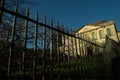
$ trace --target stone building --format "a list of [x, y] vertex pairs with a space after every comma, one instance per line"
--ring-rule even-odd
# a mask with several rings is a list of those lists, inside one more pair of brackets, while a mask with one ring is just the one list
[[99, 44], [105, 43], [105, 40], [106, 36], [116, 41], [117, 43], [119, 39], [118, 38], [117, 31], [115, 25], [116, 24], [112, 21], [104, 21], [103, 20], [90, 24], [86, 25], [80, 28], [75, 31], [74, 30], [74, 34], [77, 34], [75, 35], [80, 34], [84, 35], [84, 38], [91, 40], [94, 42], [98, 43]]
[[[70, 37], [66, 36], [65, 39], [65, 46], [64, 44], [65, 49], [65, 53], [68, 54], [68, 52], [71, 56], [75, 55], [73, 56], [79, 55], [83, 55], [83, 54], [87, 55], [88, 51], [87, 50], [87, 48], [91, 46], [90, 45], [88, 42], [85, 41], [88, 41], [94, 43], [101, 46], [105, 46], [104, 45], [106, 42], [106, 36], [116, 42], [118, 42], [119, 41], [120, 33], [117, 33], [116, 27], [114, 22], [112, 21], [106, 21], [103, 20], [90, 24], [85, 25], [81, 27], [76, 30], [74, 30], [71, 34], [77, 37], [79, 37], [83, 39], [84, 40], [79, 40], [72, 37]], [[94, 45], [91, 45], [93, 48], [93, 52], [101, 51], [100, 47], [99, 49], [95, 49]]]
[[117, 32], [118, 34], [119, 44], [120, 42], [120, 31]]

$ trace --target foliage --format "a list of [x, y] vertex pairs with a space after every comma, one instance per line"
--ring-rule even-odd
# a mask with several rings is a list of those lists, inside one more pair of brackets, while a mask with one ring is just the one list
[[[83, 77], [94, 78], [103, 77], [107, 77], [109, 76], [110, 78], [110, 73], [108, 73], [105, 69], [107, 68], [104, 63], [103, 56], [101, 55], [97, 55], [93, 56], [87, 56], [76, 58], [77, 57], [73, 58], [74, 57], [70, 58], [70, 63], [68, 63], [67, 59], [64, 61], [60, 61], [60, 65], [59, 66], [58, 62], [54, 62], [53, 65], [53, 72], [54, 74], [58, 74], [59, 72], [59, 70], [61, 74], [66, 74], [67, 77], [68, 75], [68, 74], [76, 76], [78, 75]], [[47, 61], [47, 65], [46, 63], [45, 68], [42, 67], [42, 61], [36, 64], [36, 73], [38, 74], [42, 74], [44, 69], [45, 69], [45, 74], [50, 74], [52, 69], [52, 67], [50, 59], [45, 61]], [[29, 60], [30, 64], [27, 63], [26, 68], [26, 75], [32, 76], [33, 74], [32, 66], [31, 63], [32, 65], [31, 59], [30, 61], [30, 57]], [[12, 76], [22, 76], [22, 71], [20, 70], [16, 70], [12, 71]], [[53, 58], [53, 61], [57, 61], [55, 55]], [[42, 60], [41, 57], [40, 59]], [[72, 60], [75, 59], [74, 61]], [[48, 59], [47, 57], [46, 59]], [[62, 76], [64, 75], [62, 75], [60, 75]], [[31, 65], [31, 68], [30, 66]], [[30, 67], [27, 67], [28, 66]]]

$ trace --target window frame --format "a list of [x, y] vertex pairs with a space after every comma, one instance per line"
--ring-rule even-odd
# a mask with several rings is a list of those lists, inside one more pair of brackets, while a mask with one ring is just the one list
[[104, 31], [103, 30], [99, 30], [99, 35], [100, 39], [104, 39], [105, 37]]
[[113, 34], [111, 34], [111, 29], [109, 28], [107, 28], [106, 31], [108, 37], [109, 37]]
[[95, 32], [90, 33], [92, 34], [92, 38], [93, 40], [97, 40], [97, 33]]

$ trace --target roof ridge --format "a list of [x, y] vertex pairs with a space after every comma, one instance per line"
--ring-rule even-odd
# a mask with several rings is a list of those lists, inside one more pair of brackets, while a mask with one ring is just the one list
[[99, 26], [98, 25], [106, 22], [108, 22], [104, 20], [100, 20], [98, 21], [87, 25]]

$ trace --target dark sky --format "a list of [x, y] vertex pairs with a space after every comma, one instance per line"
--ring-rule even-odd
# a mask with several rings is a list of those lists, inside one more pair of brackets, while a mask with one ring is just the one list
[[33, 13], [34, 11], [34, 14], [37, 10], [39, 11], [39, 15], [41, 16], [46, 15], [48, 19], [49, 20], [47, 21], [51, 21], [49, 19], [52, 18], [55, 22], [58, 21], [59, 23], [65, 25], [63, 26], [68, 26], [69, 28], [76, 29], [86, 24], [88, 24], [101, 20], [113, 20], [116, 24], [117, 29], [120, 31], [120, 15], [119, 17], [120, 13], [120, 0], [34, 0], [37, 2], [37, 6], [35, 7], [31, 7]]

